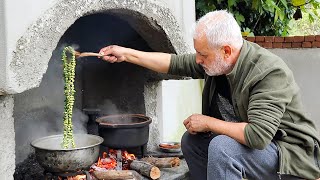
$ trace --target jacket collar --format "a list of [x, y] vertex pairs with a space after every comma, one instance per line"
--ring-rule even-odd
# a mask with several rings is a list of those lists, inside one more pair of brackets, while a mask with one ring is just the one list
[[244, 61], [248, 54], [250, 48], [250, 44], [245, 40], [243, 40], [243, 44], [240, 51], [240, 54], [235, 65], [234, 66], [231, 72], [227, 74], [226, 75], [230, 82], [233, 88], [236, 82], [237, 77], [240, 72], [239, 72]]

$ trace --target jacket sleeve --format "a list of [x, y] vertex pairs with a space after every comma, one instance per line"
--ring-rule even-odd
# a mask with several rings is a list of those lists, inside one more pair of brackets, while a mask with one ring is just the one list
[[197, 64], [196, 62], [196, 58], [195, 54], [191, 54], [179, 55], [172, 54], [169, 68], [168, 74], [183, 76], [186, 76], [194, 78], [204, 78], [204, 71], [201, 65]]
[[270, 67], [270, 68], [260, 73], [253, 78], [252, 79], [252, 85], [250, 88], [248, 109], [247, 113], [248, 117], [248, 124], [245, 128], [245, 139], [247, 144], [250, 148], [263, 149], [269, 144], [270, 144], [277, 131], [284, 113], [287, 105], [291, 102], [293, 96], [297, 93], [298, 89], [293, 79], [292, 72], [287, 68], [276, 68]]

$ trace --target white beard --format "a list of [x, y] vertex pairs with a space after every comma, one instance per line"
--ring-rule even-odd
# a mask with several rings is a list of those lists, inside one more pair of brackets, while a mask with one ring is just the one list
[[217, 75], [227, 74], [227, 73], [233, 66], [232, 64], [224, 61], [222, 56], [218, 54], [216, 54], [215, 59], [212, 63], [213, 64], [209, 64], [206, 68], [206, 66], [202, 65], [207, 75], [208, 74], [210, 76], [219, 76]]

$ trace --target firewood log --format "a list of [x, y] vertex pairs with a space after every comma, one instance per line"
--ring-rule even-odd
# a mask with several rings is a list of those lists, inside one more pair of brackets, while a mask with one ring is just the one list
[[127, 170], [119, 170], [121, 171], [113, 170], [110, 170], [106, 171], [94, 171], [93, 174], [98, 180], [135, 180], [135, 176], [134, 175], [131, 171]]
[[150, 157], [144, 157], [146, 158], [142, 158], [141, 161], [147, 162], [159, 168], [168, 168], [175, 167], [180, 165], [180, 159], [177, 157], [168, 157], [164, 158]]
[[145, 176], [150, 177], [152, 179], [157, 179], [161, 176], [161, 172], [159, 168], [150, 164], [150, 163], [142, 161], [134, 160], [133, 160], [130, 165], [130, 168]]

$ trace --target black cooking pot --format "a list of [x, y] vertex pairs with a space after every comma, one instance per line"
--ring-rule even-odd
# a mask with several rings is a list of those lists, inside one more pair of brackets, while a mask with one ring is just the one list
[[149, 133], [149, 125], [151, 122], [151, 118], [141, 114], [122, 114], [120, 115], [112, 115], [99, 117], [96, 121], [99, 125], [99, 134], [104, 140], [103, 145], [110, 148], [120, 149], [127, 148], [137, 147], [145, 145], [148, 141]]

